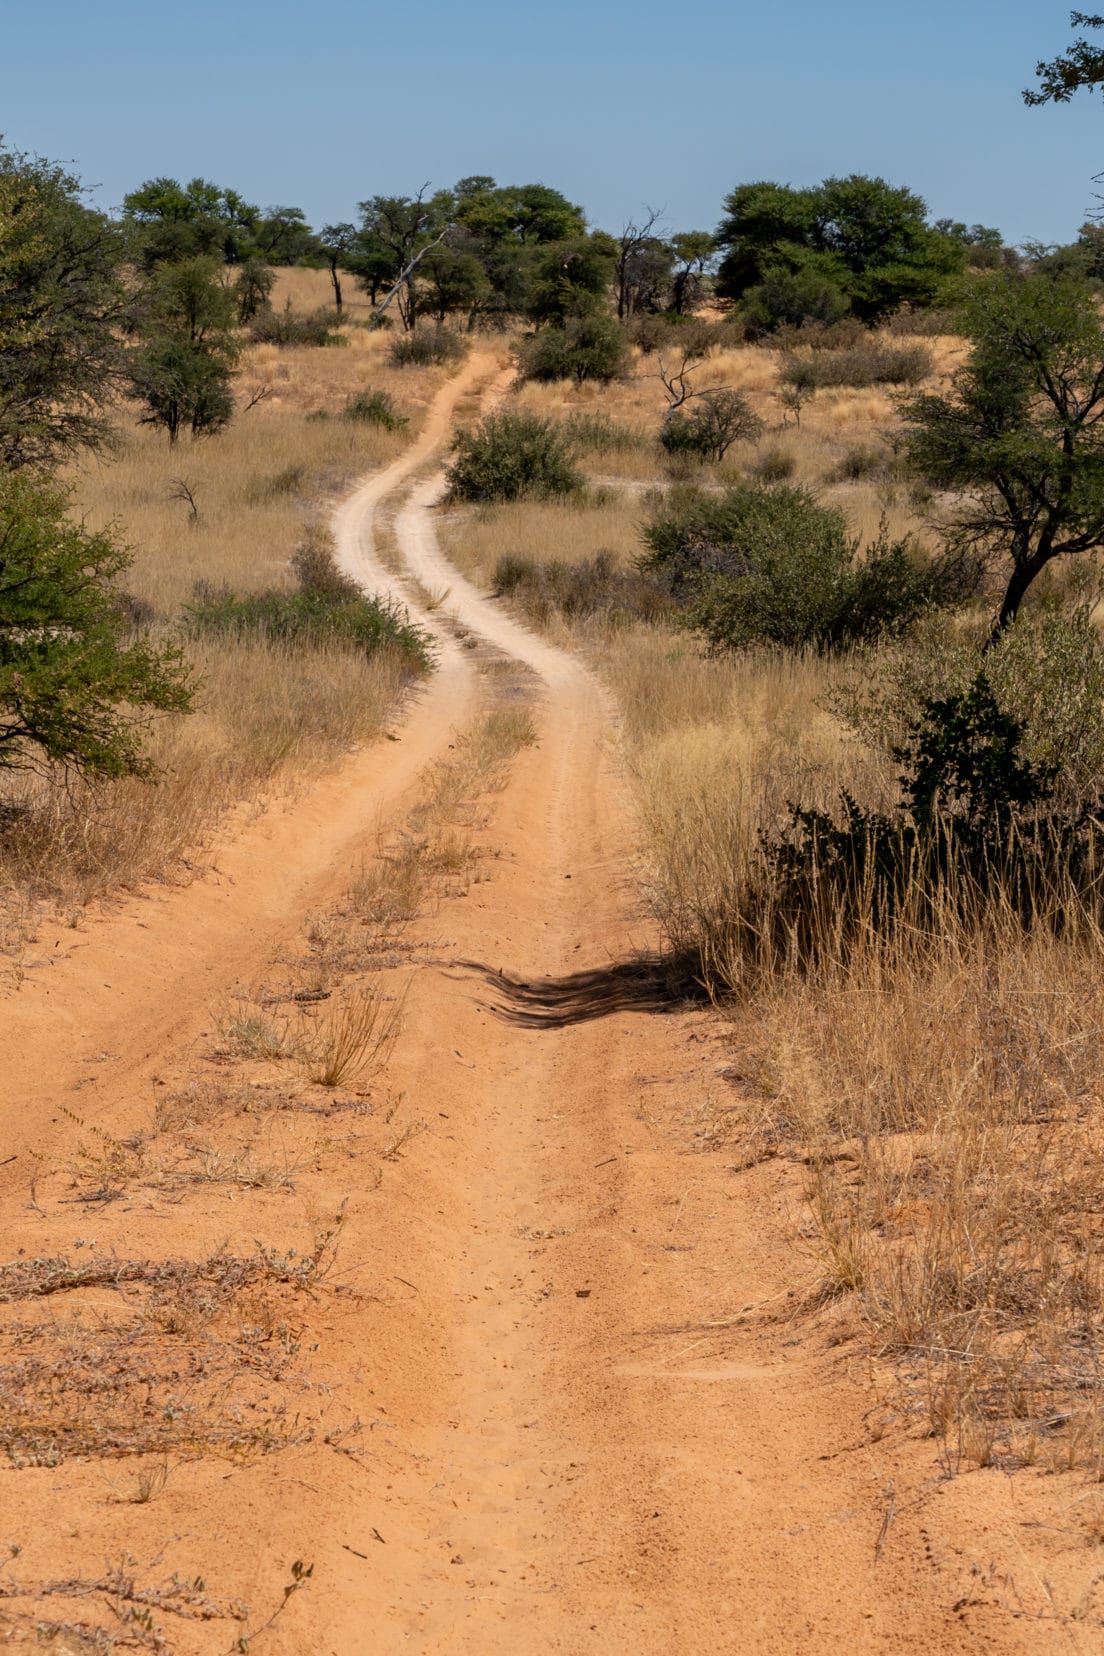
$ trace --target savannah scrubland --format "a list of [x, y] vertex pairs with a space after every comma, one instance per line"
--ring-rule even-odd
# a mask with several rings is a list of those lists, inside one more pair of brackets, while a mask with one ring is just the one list
[[[875, 732], [860, 712], [871, 685], [896, 686], [899, 706], [928, 686], [947, 686], [984, 625], [983, 614], [925, 621], [906, 639], [840, 655], [809, 648], [708, 653], [665, 615], [642, 625], [633, 582], [650, 495], [684, 479], [655, 441], [665, 402], [655, 354], [635, 353], [629, 378], [603, 387], [519, 386], [513, 404], [587, 434], [582, 498], [446, 509], [442, 529], [454, 562], [536, 624], [584, 651], [617, 695], [625, 758], [635, 782], [645, 892], [677, 958], [690, 959], [732, 1022], [734, 1094], [710, 1126], [709, 1143], [741, 1165], [798, 1154], [810, 1162], [805, 1305], [852, 1328], [898, 1378], [892, 1409], [942, 1442], [948, 1467], [1037, 1465], [1100, 1472], [1103, 1424], [1092, 1333], [1103, 1304], [1093, 1197], [1102, 1174], [1097, 1053], [1102, 935], [1092, 905], [1068, 927], [1025, 926], [999, 892], [964, 907], [949, 893], [917, 927], [880, 936], [873, 901], [848, 943], [830, 912], [815, 963], [796, 945], [777, 954], [756, 948], [755, 930], [770, 923], [761, 910], [741, 929], [761, 870], [762, 844], [784, 832], [792, 803], [838, 812], [842, 794], [882, 811], [895, 801], [900, 763], [889, 752], [888, 689]], [[868, 542], [882, 523], [924, 545], [931, 533], [924, 498], [894, 462], [897, 404], [888, 391], [819, 391], [794, 424], [778, 401], [783, 355], [765, 345], [718, 349], [698, 370], [707, 381], [746, 392], [763, 421], [763, 436], [707, 470], [707, 488], [766, 472], [806, 484], [843, 509], [852, 533]], [[1096, 641], [1071, 643], [1053, 592], [1005, 649], [1003, 683], [1044, 740], [1046, 719], [1063, 722], [1061, 763], [1070, 770], [1099, 749], [1100, 677], [1072, 678], [1100, 660]], [[930, 353], [930, 383], [945, 382], [966, 354], [961, 339], [928, 336], [908, 342]], [[528, 566], [520, 586], [510, 568], [520, 557]]]
[[[439, 368], [394, 370], [387, 361], [387, 337], [350, 325], [339, 347], [248, 346], [235, 393], [244, 407], [259, 390], [266, 393], [213, 444], [169, 449], [163, 436], [121, 409], [114, 447], [105, 455], [74, 459], [69, 469], [73, 509], [95, 530], [114, 525], [134, 554], [125, 587], [141, 625], [170, 635], [184, 628], [198, 588], [290, 592], [296, 588], [295, 551], [326, 534], [326, 509], [353, 479], [388, 462], [413, 438], [428, 400], [446, 377]], [[43, 900], [76, 920], [88, 900], [147, 879], [188, 879], [204, 864], [206, 840], [229, 809], [299, 784], [355, 745], [377, 738], [420, 665], [398, 649], [366, 655], [336, 642], [303, 647], [256, 635], [244, 638], [191, 637], [184, 648], [197, 690], [194, 712], [155, 721], [148, 748], [159, 775], [154, 784], [124, 780], [103, 786], [74, 779], [66, 789], [38, 776], [8, 787], [9, 824], [0, 853], [0, 878], [6, 889], [4, 929], [15, 955]], [[349, 400], [367, 387], [392, 393], [404, 426], [394, 432], [340, 416]], [[282, 271], [274, 297], [312, 311], [328, 285], [320, 272]]]
[[[737, 186], [716, 236], [635, 223], [607, 236], [553, 189], [468, 179], [432, 198], [372, 197], [353, 224], [313, 232], [293, 209], [261, 215], [227, 190], [154, 179], [127, 199], [116, 257], [125, 304], [97, 337], [126, 354], [99, 430], [81, 426], [96, 396], [76, 391], [72, 428], [16, 419], [0, 398], [0, 442], [10, 474], [54, 475], [83, 534], [130, 548], [109, 595], [114, 707], [142, 744], [79, 723], [81, 694], [45, 689], [56, 724], [21, 725], [30, 657], [63, 658], [80, 627], [12, 612], [0, 704], [16, 709], [1, 748], [0, 895], [10, 994], [24, 993], [23, 957], [46, 920], [84, 928], [94, 900], [195, 878], [272, 801], [299, 796], [401, 720], [405, 696], [437, 666], [427, 636], [391, 601], [368, 606], [337, 562], [329, 518], [349, 486], [404, 454], [473, 344], [511, 372], [464, 406], [434, 530], [453, 565], [506, 610], [590, 665], [613, 698], [617, 757], [632, 783], [635, 887], [651, 933], [645, 979], [667, 1008], [709, 1004], [724, 1028], [723, 1063], [682, 1125], [681, 1149], [721, 1158], [734, 1181], [776, 1166], [798, 1195], [784, 1289], [791, 1337], [841, 1352], [872, 1375], [868, 1437], [932, 1441], [940, 1479], [984, 1468], [1069, 1474], [1070, 1533], [1098, 1547], [1104, 1424], [1099, 1372], [1102, 994], [1099, 803], [1104, 764], [1104, 649], [1095, 608], [1101, 523], [1094, 427], [1104, 384], [1099, 230], [1062, 249], [1017, 252], [986, 227], [931, 223], [920, 198], [859, 175], [799, 192], [772, 185]], [[147, 1505], [214, 1455], [244, 1464], [310, 1443], [360, 1464], [364, 1422], [333, 1412], [300, 1349], [299, 1296], [338, 1316], [335, 1261], [345, 1219], [324, 1211], [337, 1161], [353, 1161], [366, 1190], [433, 1124], [387, 1082], [413, 966], [433, 944], [407, 928], [480, 884], [492, 803], [542, 728], [531, 682], [484, 650], [482, 712], [429, 767], [401, 820], [252, 986], [216, 1008], [141, 1126], [63, 1105], [80, 1141], [73, 1163], [35, 1166], [26, 1227], [79, 1202], [112, 1238], [0, 1266], [0, 1444], [19, 1470], [125, 1461], [139, 1469], [117, 1504]], [[20, 1588], [15, 1551], [0, 1581], [20, 1636], [116, 1649], [100, 1624], [48, 1622], [25, 1604], [76, 1595], [109, 1605], [138, 1648], [165, 1649], [156, 1616], [240, 1623], [246, 1649], [311, 1577], [302, 1559], [266, 1583], [271, 1621], [179, 1579], [144, 1588], [125, 1570]], [[978, 516], [1005, 455], [947, 450], [976, 374], [1017, 455], [1054, 437], [1044, 388], [999, 366], [1032, 305], [1057, 339], [1070, 465], [1041, 464], [1026, 526]], [[252, 1205], [254, 1255], [218, 1243], [226, 1205], [179, 1219], [191, 1252], [159, 1252], [126, 1203], [177, 1207], [210, 1193]], [[39, 1300], [131, 1286], [125, 1316], [89, 1300], [63, 1325], [29, 1317]], [[868, 211], [894, 221], [896, 261], [853, 245]], [[194, 1378], [181, 1409], [174, 1363], [181, 1350]], [[1080, 1609], [1053, 1615], [1099, 1625], [1090, 1586]], [[295, 1248], [279, 1201], [297, 1195]], [[791, 212], [788, 240], [761, 230]], [[895, 1512], [891, 1483], [875, 1562]]]

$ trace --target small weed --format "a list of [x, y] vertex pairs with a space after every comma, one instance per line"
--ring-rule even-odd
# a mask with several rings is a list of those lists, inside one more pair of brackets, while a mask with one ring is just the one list
[[385, 1065], [401, 1029], [403, 1000], [387, 1004], [377, 991], [361, 991], [325, 1013], [304, 1043], [306, 1054], [305, 1066], [310, 1079], [320, 1085], [333, 1088], [354, 1080], [364, 1083], [377, 1075]]

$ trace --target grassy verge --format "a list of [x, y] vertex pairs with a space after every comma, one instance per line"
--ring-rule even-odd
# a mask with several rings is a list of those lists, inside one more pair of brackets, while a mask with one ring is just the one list
[[[148, 743], [162, 778], [153, 786], [129, 781], [93, 788], [53, 774], [5, 780], [0, 788], [0, 947], [17, 953], [43, 900], [68, 917], [97, 894], [146, 880], [187, 878], [203, 860], [203, 844], [231, 806], [291, 784], [379, 734], [404, 687], [426, 664], [419, 644], [395, 629], [350, 625], [311, 624], [317, 602], [301, 595], [296, 560], [304, 545], [317, 551], [318, 527], [332, 498], [351, 478], [383, 466], [411, 441], [448, 370], [390, 367], [385, 335], [367, 333], [353, 314], [346, 349], [249, 347], [235, 394], [240, 409], [225, 435], [169, 448], [163, 436], [122, 419], [114, 454], [73, 468], [73, 506], [93, 527], [115, 522], [134, 552], [126, 600], [139, 628], [187, 637], [186, 648], [199, 686], [195, 714], [156, 723]], [[351, 399], [368, 390], [386, 393], [406, 424], [395, 430], [343, 416]], [[323, 272], [288, 272], [281, 279], [305, 310], [324, 302]], [[196, 592], [207, 593], [207, 626], [195, 623]], [[211, 612], [233, 595], [237, 625]]]
[[[1084, 1467], [1097, 1476], [1104, 1461], [1104, 1403], [1096, 1341], [1104, 1305], [1096, 1195], [1104, 1172], [1100, 1064], [1104, 939], [1092, 923], [1026, 932], [997, 898], [967, 919], [951, 906], [919, 935], [879, 936], [873, 928], [844, 954], [829, 949], [815, 971], [733, 948], [734, 916], [747, 912], [763, 836], [779, 832], [791, 802], [828, 809], [845, 789], [867, 807], [885, 810], [898, 795], [895, 763], [858, 741], [832, 713], [830, 689], [847, 668], [792, 651], [707, 658], [692, 638], [624, 603], [645, 492], [670, 480], [662, 455], [646, 436], [661, 414], [647, 358], [637, 358], [633, 379], [610, 387], [528, 386], [516, 396], [521, 405], [580, 428], [579, 462], [592, 478], [590, 499], [449, 513], [451, 555], [472, 575], [539, 625], [587, 650], [620, 699], [625, 757], [635, 780], [648, 898], [673, 950], [696, 956], [720, 1000], [732, 1002], [735, 1089], [715, 1140], [744, 1167], [779, 1154], [808, 1169], [803, 1247], [814, 1259], [801, 1269], [805, 1307], [886, 1365], [890, 1416], [940, 1440], [947, 1468], [983, 1464]], [[745, 390], [771, 430], [762, 443], [701, 474], [707, 486], [735, 475], [776, 475], [816, 485], [846, 509], [854, 532], [869, 535], [884, 512], [894, 533], [918, 528], [911, 501], [891, 465], [892, 405], [884, 390], [823, 389], [785, 429], [773, 400], [778, 366], [770, 351], [737, 349], [710, 358], [708, 380]], [[938, 372], [954, 365], [956, 345], [939, 342]]]

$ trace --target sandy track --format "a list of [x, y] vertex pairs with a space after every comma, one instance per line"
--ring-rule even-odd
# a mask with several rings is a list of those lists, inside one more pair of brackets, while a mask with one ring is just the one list
[[[395, 525], [408, 574], [448, 597], [425, 620], [439, 638], [441, 669], [394, 746], [365, 756], [290, 811], [259, 823], [223, 849], [221, 879], [123, 909], [8, 1005], [1, 1213], [13, 1251], [58, 1252], [94, 1225], [102, 1248], [193, 1250], [282, 1234], [279, 1199], [166, 1209], [142, 1202], [86, 1219], [26, 1209], [28, 1153], [61, 1155], [74, 1127], [55, 1107], [81, 1085], [81, 1110], [113, 1128], [129, 1125], [154, 1072], [189, 1058], [215, 994], [268, 962], [280, 939], [340, 880], [357, 845], [477, 704], [478, 676], [457, 629], [525, 664], [535, 680], [539, 746], [521, 758], [483, 836], [487, 877], [414, 928], [440, 963], [413, 972], [404, 1031], [387, 1082], [429, 1128], [373, 1191], [332, 1155], [309, 1187], [314, 1219], [349, 1203], [344, 1279], [362, 1298], [302, 1310], [299, 1340], [343, 1415], [365, 1425], [368, 1450], [355, 1463], [316, 1442], [239, 1467], [205, 1457], [181, 1466], [157, 1502], [120, 1506], [92, 1464], [2, 1473], [0, 1541], [36, 1537], [38, 1571], [167, 1549], [167, 1565], [263, 1603], [277, 1602], [288, 1559], [310, 1558], [315, 1577], [256, 1648], [292, 1653], [685, 1656], [730, 1652], [1090, 1649], [1056, 1629], [1013, 1621], [995, 1560], [1017, 1559], [1015, 1500], [1004, 1480], [941, 1484], [932, 1447], [905, 1435], [877, 1443], [863, 1420], [876, 1398], [833, 1331], [769, 1315], [741, 1321], [743, 1306], [783, 1307], [799, 1275], [800, 1176], [769, 1164], [741, 1172], [694, 1148], [692, 1120], [712, 1094], [724, 1095], [722, 1032], [708, 1013], [647, 1014], [626, 1007], [614, 966], [651, 938], [634, 893], [629, 798], [617, 770], [607, 698], [585, 668], [513, 622], [446, 564], [432, 530], [438, 477], [416, 484]], [[336, 520], [343, 564], [371, 584], [415, 600], [413, 588], [374, 559], [371, 516], [384, 497], [403, 488], [442, 442], [456, 399], [491, 371], [478, 357], [441, 397], [418, 445], [344, 504]], [[189, 1623], [179, 1648], [222, 1656], [227, 1630]], [[510, 974], [538, 987], [511, 994]]]

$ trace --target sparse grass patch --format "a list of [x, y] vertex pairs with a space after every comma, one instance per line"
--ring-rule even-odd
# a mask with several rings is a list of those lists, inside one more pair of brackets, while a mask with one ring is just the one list
[[374, 1079], [386, 1065], [402, 1027], [403, 999], [388, 1001], [378, 990], [362, 990], [325, 1009], [306, 1041], [306, 1068], [311, 1080], [324, 1087], [335, 1088], [355, 1080], [362, 1086]]

